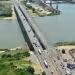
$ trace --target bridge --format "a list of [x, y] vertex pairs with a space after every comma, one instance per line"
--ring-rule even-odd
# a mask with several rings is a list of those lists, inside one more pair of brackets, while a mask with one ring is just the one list
[[[66, 75], [65, 69], [61, 69], [63, 68], [60, 66], [62, 60], [57, 60], [57, 55], [58, 55], [55, 48], [51, 46], [48, 45], [47, 41], [44, 37], [43, 34], [42, 34], [37, 26], [33, 21], [31, 17], [27, 14], [26, 10], [21, 4], [18, 0], [13, 0], [15, 12], [16, 12], [17, 18], [20, 24], [21, 29], [23, 33], [24, 37], [28, 44], [31, 49], [34, 50], [37, 57], [43, 69], [46, 73], [46, 75]], [[46, 60], [48, 64], [48, 68], [45, 66], [44, 61], [45, 60]], [[42, 53], [40, 55], [38, 51], [38, 50], [40, 49]]]

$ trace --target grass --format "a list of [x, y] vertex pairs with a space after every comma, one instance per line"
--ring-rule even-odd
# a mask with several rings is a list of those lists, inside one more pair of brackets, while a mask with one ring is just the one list
[[14, 74], [13, 70], [10, 65], [4, 63], [0, 63], [0, 75], [9, 75], [10, 72], [12, 74], [10, 75], [14, 75], [13, 72]]
[[57, 11], [55, 11], [49, 14], [44, 13], [40, 13], [42, 12], [36, 10], [33, 8], [31, 8], [33, 7], [26, 4], [27, 2], [27, 0], [25, 1], [20, 2], [25, 6], [26, 6], [26, 8], [28, 12], [31, 16], [40, 16], [38, 17], [50, 16], [60, 15], [60, 11], [55, 12]]
[[[17, 70], [12, 68], [14, 67], [12, 67], [8, 64], [4, 63], [0, 63], [0, 75], [18, 75], [18, 74], [19, 73], [15, 73], [15, 70]], [[25, 73], [23, 74], [22, 75], [33, 75], [32, 74], [26, 71], [27, 72], [23, 72]], [[19, 74], [19, 75], [21, 75], [21, 74]], [[25, 68], [25, 67], [24, 66], [24, 68]]]
[[[24, 70], [29, 66], [31, 66], [32, 63], [29, 61], [25, 60], [26, 56], [25, 55], [20, 58], [21, 59], [16, 59], [15, 55], [9, 56], [11, 55], [5, 54], [4, 56], [0, 55], [0, 75], [35, 75], [33, 74], [32, 74]], [[23, 53], [20, 53], [20, 55], [23, 55]], [[14, 66], [17, 65], [16, 67]], [[17, 53], [16, 54], [17, 56]], [[19, 71], [18, 72], [18, 70], [19, 70]]]
[[26, 66], [26, 69], [29, 65], [30, 67], [32, 63], [23, 59], [16, 61], [13, 63], [17, 64], [23, 68], [25, 68]]

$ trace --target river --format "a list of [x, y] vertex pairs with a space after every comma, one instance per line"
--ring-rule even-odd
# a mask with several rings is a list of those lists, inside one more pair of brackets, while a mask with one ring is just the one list
[[20, 28], [18, 23], [17, 19], [13, 20], [0, 20], [0, 48], [13, 48], [24, 45], [25, 44], [25, 40], [24, 39]]
[[[47, 39], [50, 44], [57, 43], [55, 42], [59, 42], [62, 41], [60, 42], [67, 41], [75, 41], [75, 32], [74, 34], [75, 30], [75, 4], [59, 4], [59, 9], [61, 10], [61, 14], [56, 16], [52, 16], [38, 17], [34, 17], [34, 22], [35, 20], [39, 28], [44, 34], [44, 35]], [[25, 44], [25, 40], [24, 39], [20, 28], [18, 23], [17, 19], [13, 20], [0, 20], [0, 48], [12, 48], [24, 45]]]
[[[51, 44], [58, 42], [70, 41], [68, 42], [72, 41], [75, 41], [75, 4], [70, 4], [66, 3], [68, 4], [60, 4], [58, 5], [59, 7], [60, 12], [61, 10], [61, 14], [56, 16], [52, 16], [38, 17], [34, 17], [34, 20], [37, 24], [39, 28], [44, 34], [44, 36], [49, 40], [47, 41]], [[55, 5], [54, 6], [55, 8]]]

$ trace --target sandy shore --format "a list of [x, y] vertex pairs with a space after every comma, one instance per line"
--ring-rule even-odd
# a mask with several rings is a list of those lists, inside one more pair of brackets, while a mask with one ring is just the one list
[[71, 49], [75, 48], [75, 46], [69, 45], [65, 46], [59, 46], [56, 48], [61, 49]]
[[[72, 57], [69, 52], [69, 50], [74, 49], [75, 49], [75, 46], [69, 45], [71, 46], [68, 45], [66, 46], [59, 46], [58, 49], [60, 50], [60, 54], [61, 54], [63, 59], [67, 59], [67, 62], [70, 63], [75, 63], [73, 58]], [[62, 54], [62, 49], [65, 49], [65, 54]]]
[[[59, 46], [56, 48], [60, 49], [60, 53], [62, 57], [63, 61], [65, 58], [67, 61], [68, 62], [63, 62], [63, 63], [67, 68], [67, 63], [74, 64], [75, 64], [74, 60], [70, 54], [69, 51], [71, 49], [75, 49], [75, 46], [71, 45], [66, 45], [68, 46]], [[72, 75], [75, 75], [75, 70], [73, 69], [72, 71], [71, 69]], [[62, 54], [62, 49], [65, 49], [65, 54]]]

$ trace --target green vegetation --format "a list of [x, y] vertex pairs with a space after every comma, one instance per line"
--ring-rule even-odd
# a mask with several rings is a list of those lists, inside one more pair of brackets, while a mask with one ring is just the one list
[[62, 46], [71, 45], [75, 45], [75, 41], [73, 42], [58, 42], [53, 45], [55, 46]]
[[37, 11], [33, 8], [31, 7], [33, 6], [26, 5], [27, 9], [32, 10], [32, 13], [34, 13], [41, 17], [45, 16], [45, 14], [44, 14], [39, 11]]
[[23, 0], [22, 3], [23, 4], [28, 8], [25, 9], [29, 10], [33, 10], [32, 11], [31, 13], [34, 14], [35, 12], [36, 15], [41, 17], [46, 16], [50, 16], [59, 15], [60, 13], [60, 11], [56, 10], [55, 10], [51, 13], [50, 14], [42, 13], [40, 12], [42, 11], [36, 10], [32, 7], [32, 6], [27, 4], [27, 0]]
[[52, 16], [59, 15], [60, 14], [60, 10], [59, 12], [53, 12], [47, 15], [48, 16]]
[[27, 69], [27, 71], [33, 74], [34, 74], [35, 71], [33, 67], [29, 66]]
[[11, 2], [9, 3], [5, 2], [1, 2], [0, 5], [0, 16], [9, 17], [13, 16], [12, 15], [12, 6]]
[[33, 75], [33, 74], [28, 72], [23, 69], [16, 69], [15, 71], [16, 75]]
[[[31, 63], [31, 61], [27, 61], [27, 60], [25, 60], [25, 58], [30, 56], [30, 53], [27, 50], [26, 52], [22, 52], [22, 53], [19, 52], [19, 53], [17, 53], [13, 55], [7, 53], [7, 54], [0, 55], [0, 75], [34, 75], [34, 69], [32, 67], [30, 67], [32, 63]], [[29, 72], [28, 69], [29, 69], [29, 67], [32, 69]], [[31, 72], [30, 72], [31, 71]]]
[[2, 57], [4, 60], [4, 58], [8, 60], [19, 60], [25, 57], [29, 57], [30, 55], [30, 54], [27, 50], [26, 52], [22, 52], [22, 53], [19, 52], [13, 55], [9, 54], [5, 54], [1, 55], [1, 59]]
[[62, 53], [65, 54], [65, 49], [62, 49]]
[[38, 16], [43, 17], [47, 14], [41, 13], [38, 11], [35, 12]]
[[0, 51], [9, 51], [9, 49], [0, 49]]
[[45, 70], [44, 72], [43, 70], [42, 75], [46, 75]]

